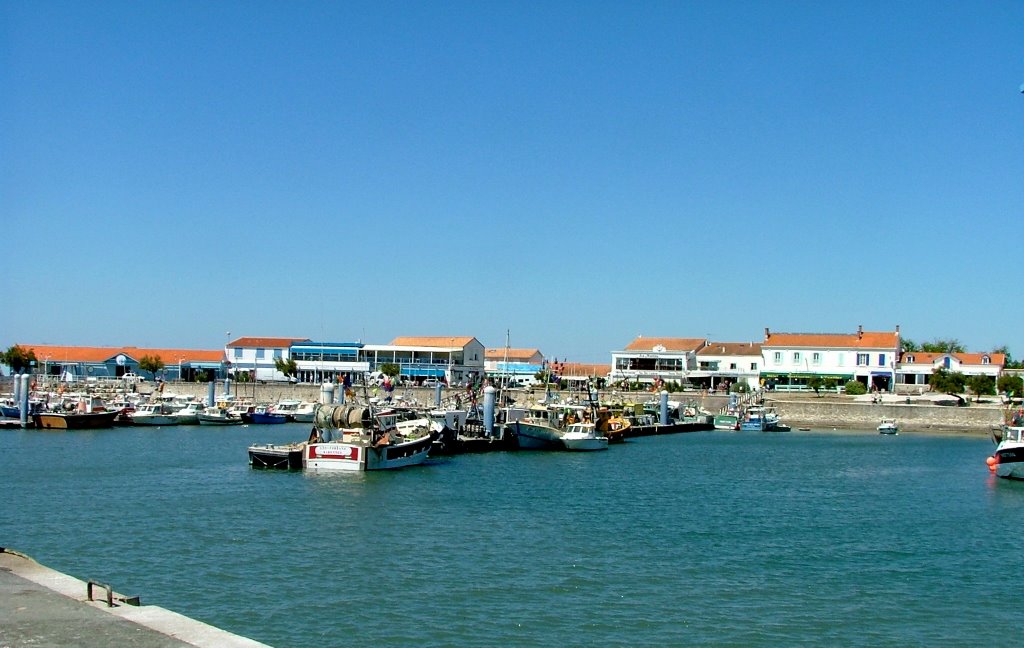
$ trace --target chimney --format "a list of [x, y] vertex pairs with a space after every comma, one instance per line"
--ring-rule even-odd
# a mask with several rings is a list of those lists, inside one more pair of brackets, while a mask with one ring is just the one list
[[770, 335], [770, 332], [768, 327], [765, 327], [764, 332], [765, 330], [765, 341], [767, 341]]
[[859, 340], [863, 337], [863, 326], [859, 324], [857, 334]]

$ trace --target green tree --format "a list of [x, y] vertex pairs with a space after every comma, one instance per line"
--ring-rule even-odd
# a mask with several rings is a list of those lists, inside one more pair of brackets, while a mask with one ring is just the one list
[[901, 350], [905, 352], [916, 352], [921, 351], [920, 345], [913, 341], [905, 338], [901, 338]]
[[999, 353], [1005, 356], [1004, 368], [1010, 368], [1017, 369], [1024, 368], [1024, 362], [1014, 360], [1008, 346], [1004, 345], [991, 350], [993, 354]]
[[380, 366], [379, 371], [389, 377], [394, 378], [400, 374], [400, 366], [395, 363], [384, 363]]
[[986, 375], [974, 375], [966, 378], [966, 385], [975, 396], [976, 402], [983, 395], [991, 395], [995, 393], [995, 380], [992, 376]]
[[951, 394], [958, 394], [963, 392], [966, 384], [966, 377], [961, 372], [950, 372], [942, 368], [937, 368], [929, 377], [928, 383], [933, 391]]
[[997, 383], [998, 391], [1002, 393], [1006, 393], [1010, 398], [1018, 398], [1024, 395], [1024, 378], [1018, 375], [1006, 374], [1000, 376]]
[[955, 339], [936, 339], [934, 341], [923, 343], [920, 350], [924, 352], [933, 353], [965, 353], [965, 348], [961, 342]]
[[807, 386], [814, 391], [816, 395], [820, 395], [820, 391], [824, 384], [824, 380], [819, 376], [815, 375], [808, 378], [807, 382]]
[[274, 360], [275, 369], [281, 373], [286, 377], [293, 377], [297, 376], [297, 362], [292, 358], [275, 357]]
[[0, 355], [0, 360], [11, 368], [13, 373], [17, 373], [23, 370], [28, 371], [37, 360], [34, 351], [30, 349], [26, 350], [23, 346], [15, 345], [7, 349], [7, 351]]
[[156, 378], [156, 373], [164, 369], [165, 365], [164, 361], [159, 356], [153, 355], [144, 355], [139, 362], [139, 367], [141, 370], [148, 371], [152, 374], [154, 381]]

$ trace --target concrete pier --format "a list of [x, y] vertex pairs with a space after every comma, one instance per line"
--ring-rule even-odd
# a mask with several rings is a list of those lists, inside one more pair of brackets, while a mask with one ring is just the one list
[[91, 589], [93, 601], [88, 596], [90, 588], [88, 583], [41, 565], [30, 558], [11, 549], [0, 548], [0, 647], [27, 646], [65, 646], [107, 648], [111, 646], [133, 646], [141, 648], [200, 647], [251, 648], [265, 645], [156, 606], [132, 605], [121, 595], [108, 591], [105, 586], [94, 584]]

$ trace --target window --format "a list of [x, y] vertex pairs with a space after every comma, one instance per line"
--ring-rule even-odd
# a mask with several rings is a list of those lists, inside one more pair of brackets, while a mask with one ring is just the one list
[[794, 352], [793, 355], [793, 360], [794, 364], [799, 364], [801, 361], [801, 353], [799, 352]]
[[907, 355], [905, 361], [908, 363], [914, 363], [915, 361], [915, 356], [911, 355]]
[[242, 358], [243, 356], [243, 349], [239, 347], [237, 347], [233, 349], [233, 354], [235, 358]]
[[865, 353], [858, 353], [856, 357], [856, 362], [857, 366], [868, 366], [870, 361], [869, 358], [869, 354]]
[[989, 364], [990, 364], [990, 357], [986, 355], [982, 357], [982, 364], [986, 365]]
[[275, 359], [279, 359], [283, 357], [282, 353], [282, 349], [274, 349], [273, 356]]
[[254, 356], [258, 359], [263, 359], [265, 356], [265, 349], [261, 348], [257, 348], [256, 351], [256, 356]]
[[750, 369], [753, 371], [757, 371], [758, 367], [758, 363], [756, 362], [752, 362], [750, 366]]
[[820, 365], [822, 360], [820, 352], [814, 352], [812, 355], [812, 363], [815, 365]]
[[730, 370], [736, 370], [737, 368], [737, 367], [736, 363], [730, 363]]
[[838, 356], [837, 360], [837, 365], [841, 367], [845, 365], [845, 354], [843, 353], [839, 353]]
[[782, 352], [776, 351], [773, 357], [775, 365], [776, 364], [781, 364], [782, 360]]

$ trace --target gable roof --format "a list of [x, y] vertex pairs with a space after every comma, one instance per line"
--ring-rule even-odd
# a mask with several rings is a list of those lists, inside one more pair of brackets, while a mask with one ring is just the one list
[[310, 342], [310, 338], [293, 338], [271, 337], [241, 337], [229, 342], [226, 346], [229, 348], [241, 347], [246, 348], [287, 348], [292, 344], [296, 342]]
[[761, 356], [761, 344], [752, 342], [746, 343], [724, 342], [709, 342], [707, 346], [697, 352], [698, 356]]
[[50, 363], [73, 362], [83, 362], [100, 363], [109, 361], [122, 354], [137, 362], [147, 355], [159, 357], [166, 365], [176, 364], [180, 362], [221, 362], [225, 356], [223, 350], [167, 349], [156, 349], [132, 347], [90, 347], [47, 345], [20, 345], [27, 350], [32, 350], [39, 362], [46, 361]]
[[476, 340], [475, 337], [459, 336], [440, 336], [424, 337], [404, 336], [393, 339], [390, 344], [392, 346], [428, 347], [450, 348], [455, 347], [462, 348]]
[[649, 337], [639, 336], [624, 349], [627, 351], [640, 351], [651, 352], [656, 347], [661, 346], [667, 351], [695, 351], [706, 345], [706, 339], [690, 338]]
[[485, 349], [485, 359], [492, 360], [503, 360], [507, 357], [510, 360], [527, 360], [532, 358], [536, 355], [541, 355], [539, 349], [521, 349], [503, 348]]
[[766, 338], [761, 347], [808, 348], [892, 349], [898, 348], [899, 342], [899, 331], [889, 332], [876, 332], [860, 331], [855, 333], [845, 334], [797, 333], [766, 333]]

